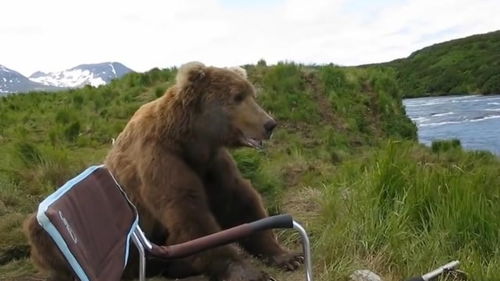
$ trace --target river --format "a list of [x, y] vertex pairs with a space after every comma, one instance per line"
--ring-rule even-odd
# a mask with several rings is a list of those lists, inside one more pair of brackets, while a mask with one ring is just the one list
[[481, 96], [475, 95], [468, 95], [465, 96], [427, 97], [421, 98], [405, 99], [403, 102], [406, 108], [407, 115], [414, 121], [418, 128], [418, 137], [420, 142], [429, 145], [435, 140], [439, 140], [456, 138], [460, 140], [463, 147], [469, 150], [486, 150], [500, 156], [500, 95]]

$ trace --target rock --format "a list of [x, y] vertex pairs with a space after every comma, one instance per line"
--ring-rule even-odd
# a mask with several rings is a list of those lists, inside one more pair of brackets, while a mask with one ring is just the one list
[[364, 270], [357, 270], [353, 272], [350, 276], [350, 280], [353, 281], [384, 281], [378, 275], [371, 271], [366, 269]]

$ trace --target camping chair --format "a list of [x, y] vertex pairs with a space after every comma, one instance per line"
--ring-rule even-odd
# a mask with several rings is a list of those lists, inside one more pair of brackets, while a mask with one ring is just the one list
[[139, 252], [139, 280], [144, 281], [146, 269], [146, 256], [168, 259], [182, 258], [207, 249], [234, 242], [246, 236], [262, 230], [277, 228], [292, 228], [298, 231], [302, 239], [304, 255], [306, 276], [306, 281], [313, 281], [309, 239], [303, 227], [288, 215], [271, 216], [254, 222], [244, 224], [180, 244], [165, 246], [159, 246], [149, 241], [138, 225], [138, 214], [136, 208], [130, 201], [114, 177], [103, 165], [90, 167], [79, 175], [69, 181], [39, 204], [37, 216], [38, 222], [53, 240], [67, 261], [76, 278], [82, 281], [109, 281], [120, 280], [127, 263], [130, 241], [133, 241]]

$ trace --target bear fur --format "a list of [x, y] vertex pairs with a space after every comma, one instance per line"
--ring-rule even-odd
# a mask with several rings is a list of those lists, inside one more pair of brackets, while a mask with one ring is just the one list
[[[175, 85], [168, 89], [162, 97], [144, 105], [135, 113], [117, 139], [105, 160], [105, 165], [115, 177], [137, 208], [140, 216], [141, 227], [151, 241], [160, 244], [169, 245], [187, 241], [244, 223], [268, 216], [260, 196], [248, 180], [242, 177], [228, 149], [244, 146], [259, 148], [264, 140], [270, 137], [276, 123], [255, 101], [255, 90], [247, 79], [245, 70], [241, 68], [224, 68], [208, 67], [196, 61], [183, 65], [178, 72]], [[155, 261], [148, 263], [148, 269], [153, 269], [154, 273], [176, 278], [199, 274], [204, 274], [214, 280], [269, 280], [267, 274], [255, 268], [242, 256], [234, 245], [226, 245], [175, 261]], [[279, 245], [272, 231], [264, 231], [240, 241], [240, 245], [249, 253], [272, 265], [291, 270], [296, 269], [302, 260], [301, 256], [284, 249]], [[51, 244], [32, 216], [25, 225], [32, 247], [32, 258], [37, 265], [51, 274], [53, 280], [68, 280], [69, 271], [61, 265], [65, 263], [60, 254], [56, 253], [48, 260], [45, 250]]]

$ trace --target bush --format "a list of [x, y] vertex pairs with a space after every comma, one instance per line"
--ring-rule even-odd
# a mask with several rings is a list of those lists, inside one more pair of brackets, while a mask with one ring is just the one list
[[26, 142], [20, 142], [15, 145], [15, 150], [19, 159], [20, 159], [23, 164], [27, 167], [42, 163], [42, 158], [40, 150], [34, 145]]
[[74, 120], [75, 117], [73, 113], [72, 113], [68, 110], [64, 110], [64, 109], [58, 111], [55, 116], [55, 121], [58, 123], [63, 124], [67, 124]]
[[160, 97], [165, 93], [166, 89], [163, 87], [156, 87], [155, 92], [155, 97]]
[[75, 108], [80, 109], [82, 107], [84, 100], [83, 96], [79, 94], [75, 94], [73, 97], [73, 104]]
[[78, 121], [76, 121], [74, 122], [65, 128], [64, 133], [64, 134], [66, 138], [69, 142], [74, 142], [77, 138], [80, 132], [80, 122]]
[[461, 149], [461, 143], [459, 139], [454, 139], [450, 140], [439, 140], [433, 141], [431, 147], [433, 152], [437, 153], [438, 152], [445, 152], [454, 149]]

